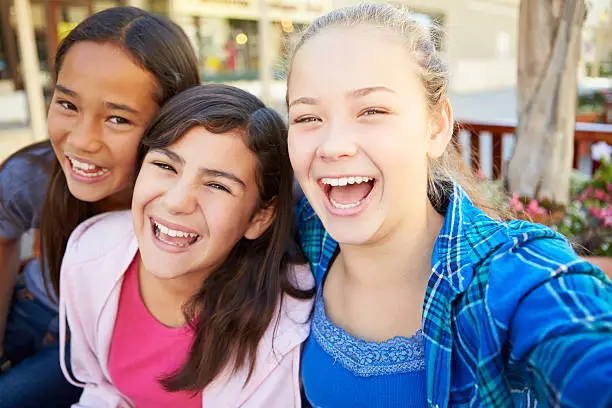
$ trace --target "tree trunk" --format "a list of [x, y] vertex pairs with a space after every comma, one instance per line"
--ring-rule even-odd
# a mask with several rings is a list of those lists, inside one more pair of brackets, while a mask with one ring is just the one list
[[577, 98], [577, 79], [582, 27], [586, 16], [585, 0], [520, 0], [517, 107], [518, 121], [516, 132], [517, 141], [514, 153], [509, 165], [507, 180], [510, 191], [524, 197], [550, 200], [554, 204], [566, 205], [568, 201], [570, 172], [572, 167], [574, 133]]

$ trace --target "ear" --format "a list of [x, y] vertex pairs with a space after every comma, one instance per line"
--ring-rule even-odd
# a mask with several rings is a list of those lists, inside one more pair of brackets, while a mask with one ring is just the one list
[[252, 218], [248, 227], [244, 234], [245, 239], [254, 240], [258, 238], [268, 229], [275, 219], [276, 213], [276, 199], [272, 199], [269, 203], [257, 211]]
[[438, 158], [444, 153], [452, 137], [454, 125], [454, 121], [452, 109], [449, 99], [445, 98], [440, 109], [431, 116], [429, 124], [429, 129], [428, 152], [427, 150], [428, 157], [433, 159]]

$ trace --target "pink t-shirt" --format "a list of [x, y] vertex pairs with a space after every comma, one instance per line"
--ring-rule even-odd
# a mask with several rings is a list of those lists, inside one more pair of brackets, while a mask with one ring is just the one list
[[137, 254], [125, 273], [121, 291], [118, 310], [111, 344], [109, 360], [109, 370], [112, 381], [117, 390], [132, 400], [136, 407], [156, 408], [169, 406], [191, 408], [202, 407], [201, 393], [194, 396], [192, 392], [166, 392], [159, 382], [159, 379], [181, 367], [188, 355], [194, 333], [188, 326], [177, 328], [166, 327], [152, 316], [144, 304], [140, 295], [138, 275], [138, 263], [139, 255]]

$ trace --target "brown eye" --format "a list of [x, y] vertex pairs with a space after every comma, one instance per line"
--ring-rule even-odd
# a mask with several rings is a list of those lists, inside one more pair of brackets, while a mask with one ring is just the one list
[[293, 123], [312, 123], [318, 121], [319, 121], [319, 119], [315, 117], [311, 116], [307, 116], [305, 117], [301, 117], [294, 119]]
[[231, 192], [229, 189], [222, 185], [217, 183], [208, 183], [207, 186], [217, 190], [223, 191], [231, 194]]
[[70, 102], [63, 100], [58, 100], [56, 103], [64, 109], [67, 110], [72, 111], [76, 111], [77, 109], [75, 105]]
[[161, 169], [166, 171], [170, 171], [176, 173], [176, 171], [172, 166], [168, 164], [163, 162], [159, 162], [155, 161], [156, 162], [152, 162], [153, 165]]
[[384, 114], [388, 113], [384, 110], [377, 108], [368, 108], [370, 109], [366, 109], [362, 114], [364, 116], [370, 116], [380, 114]]

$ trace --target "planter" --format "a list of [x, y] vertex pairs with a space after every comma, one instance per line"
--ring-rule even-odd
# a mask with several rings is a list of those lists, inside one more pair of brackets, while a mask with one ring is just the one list
[[612, 280], [612, 257], [596, 256], [584, 256], [583, 258], [594, 265], [598, 267]]
[[596, 112], [585, 112], [583, 113], [578, 113], [576, 116], [576, 122], [587, 123], [598, 123], [600, 120], [600, 113]]

